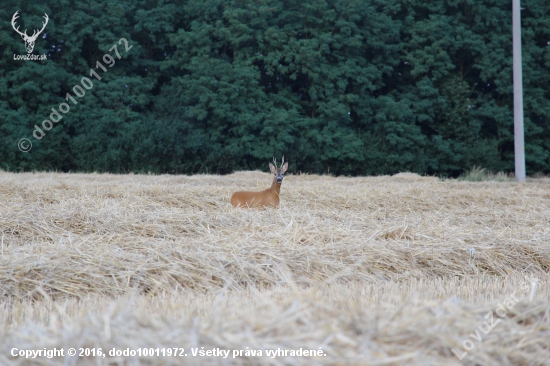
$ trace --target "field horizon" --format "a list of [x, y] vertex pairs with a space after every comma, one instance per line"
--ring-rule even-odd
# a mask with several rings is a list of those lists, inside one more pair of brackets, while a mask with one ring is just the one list
[[[550, 178], [529, 178], [528, 182], [443, 180], [409, 173], [376, 177], [341, 177], [287, 174], [281, 189], [281, 203], [278, 209], [254, 210], [232, 208], [228, 198], [237, 190], [263, 190], [271, 185], [271, 174], [262, 172], [238, 172], [227, 175], [163, 175], [55, 173], [0, 173], [0, 223], [1, 233], [0, 270], [0, 364], [13, 365], [297, 365], [541, 365], [550, 364], [550, 276]], [[185, 349], [188, 357], [148, 356], [96, 356], [27, 359], [12, 355], [12, 349], [70, 348], [113, 350], [172, 347]], [[300, 349], [323, 352], [322, 356], [267, 355], [267, 351]], [[218, 355], [192, 356], [201, 349], [239, 351], [224, 358]], [[483, 333], [490, 311], [499, 322]], [[496, 310], [508, 303], [505, 313]]]

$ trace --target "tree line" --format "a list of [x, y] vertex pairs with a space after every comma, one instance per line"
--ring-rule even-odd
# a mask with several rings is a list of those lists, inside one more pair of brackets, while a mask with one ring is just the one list
[[[5, 0], [0, 7], [0, 169], [12, 171], [53, 170], [57, 171], [170, 173], [181, 174], [206, 173], [226, 174], [236, 170], [265, 169], [272, 156], [285, 156], [292, 172], [328, 173], [339, 175], [378, 175], [404, 171], [455, 177], [475, 165], [495, 171], [514, 171], [511, 1], [491, 0], [343, 0], [321, 1], [279, 0], [185, 0], [76, 2], [67, 0], [32, 2]], [[550, 172], [550, 5], [546, 0], [523, 1], [522, 19], [525, 144], [527, 173]], [[50, 20], [37, 40], [32, 54], [47, 56], [47, 60], [21, 60], [13, 55], [26, 54], [25, 45], [10, 23], [17, 10], [20, 29], [41, 29], [45, 12]], [[33, 149], [23, 153], [17, 146], [22, 137], [30, 140]], [[45, 134], [39, 139], [34, 136], [35, 125]], [[63, 102], [71, 108], [65, 113], [59, 109]], [[53, 122], [49, 130], [42, 127], [46, 120]]]

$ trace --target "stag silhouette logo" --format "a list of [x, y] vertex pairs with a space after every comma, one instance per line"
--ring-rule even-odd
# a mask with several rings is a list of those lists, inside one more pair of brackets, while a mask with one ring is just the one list
[[35, 29], [31, 37], [27, 33], [27, 29], [23, 32], [19, 31], [19, 25], [16, 29], [16, 20], [18, 17], [18, 11], [16, 11], [12, 18], [11, 24], [13, 28], [22, 38], [25, 43], [26, 50], [28, 54], [31, 54], [35, 46], [35, 42], [40, 34], [42, 33], [45, 28], [47, 24], [49, 19], [46, 13], [44, 17], [45, 21], [43, 25], [41, 30]]

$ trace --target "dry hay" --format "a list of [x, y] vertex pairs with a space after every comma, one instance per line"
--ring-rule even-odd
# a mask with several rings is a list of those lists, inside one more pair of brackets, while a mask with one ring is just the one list
[[[0, 173], [0, 280], [1, 364], [56, 364], [46, 357], [32, 361], [9, 357], [11, 348], [78, 347], [129, 348], [162, 346], [237, 349], [322, 349], [328, 356], [316, 358], [305, 357], [171, 358], [79, 359], [78, 364], [126, 363], [131, 364], [346, 364], [429, 365], [456, 364], [505, 365], [550, 363], [549, 343], [550, 185], [544, 178], [520, 185], [509, 182], [456, 182], [404, 173], [391, 177], [340, 178], [309, 175], [287, 176], [281, 190], [281, 208], [262, 211], [234, 209], [228, 199], [235, 190], [260, 190], [270, 186], [270, 174], [258, 172], [240, 172], [225, 176], [176, 176], [31, 173], [20, 174]], [[484, 320], [485, 315], [514, 292], [522, 301], [480, 342], [468, 338]], [[476, 345], [461, 362], [451, 352], [451, 348], [459, 349], [467, 338]], [[532, 299], [530, 292], [533, 278], [539, 281]]]

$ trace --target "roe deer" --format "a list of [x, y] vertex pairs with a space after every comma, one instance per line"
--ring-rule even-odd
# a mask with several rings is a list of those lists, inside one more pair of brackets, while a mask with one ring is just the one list
[[259, 192], [253, 192], [243, 191], [235, 192], [231, 197], [231, 204], [236, 207], [259, 208], [274, 207], [278, 207], [279, 203], [279, 193], [284, 176], [289, 164], [284, 162], [284, 156], [283, 156], [280, 168], [276, 168], [276, 159], [273, 159], [275, 166], [271, 163], [269, 163], [269, 167], [274, 176], [272, 184], [270, 188]]

